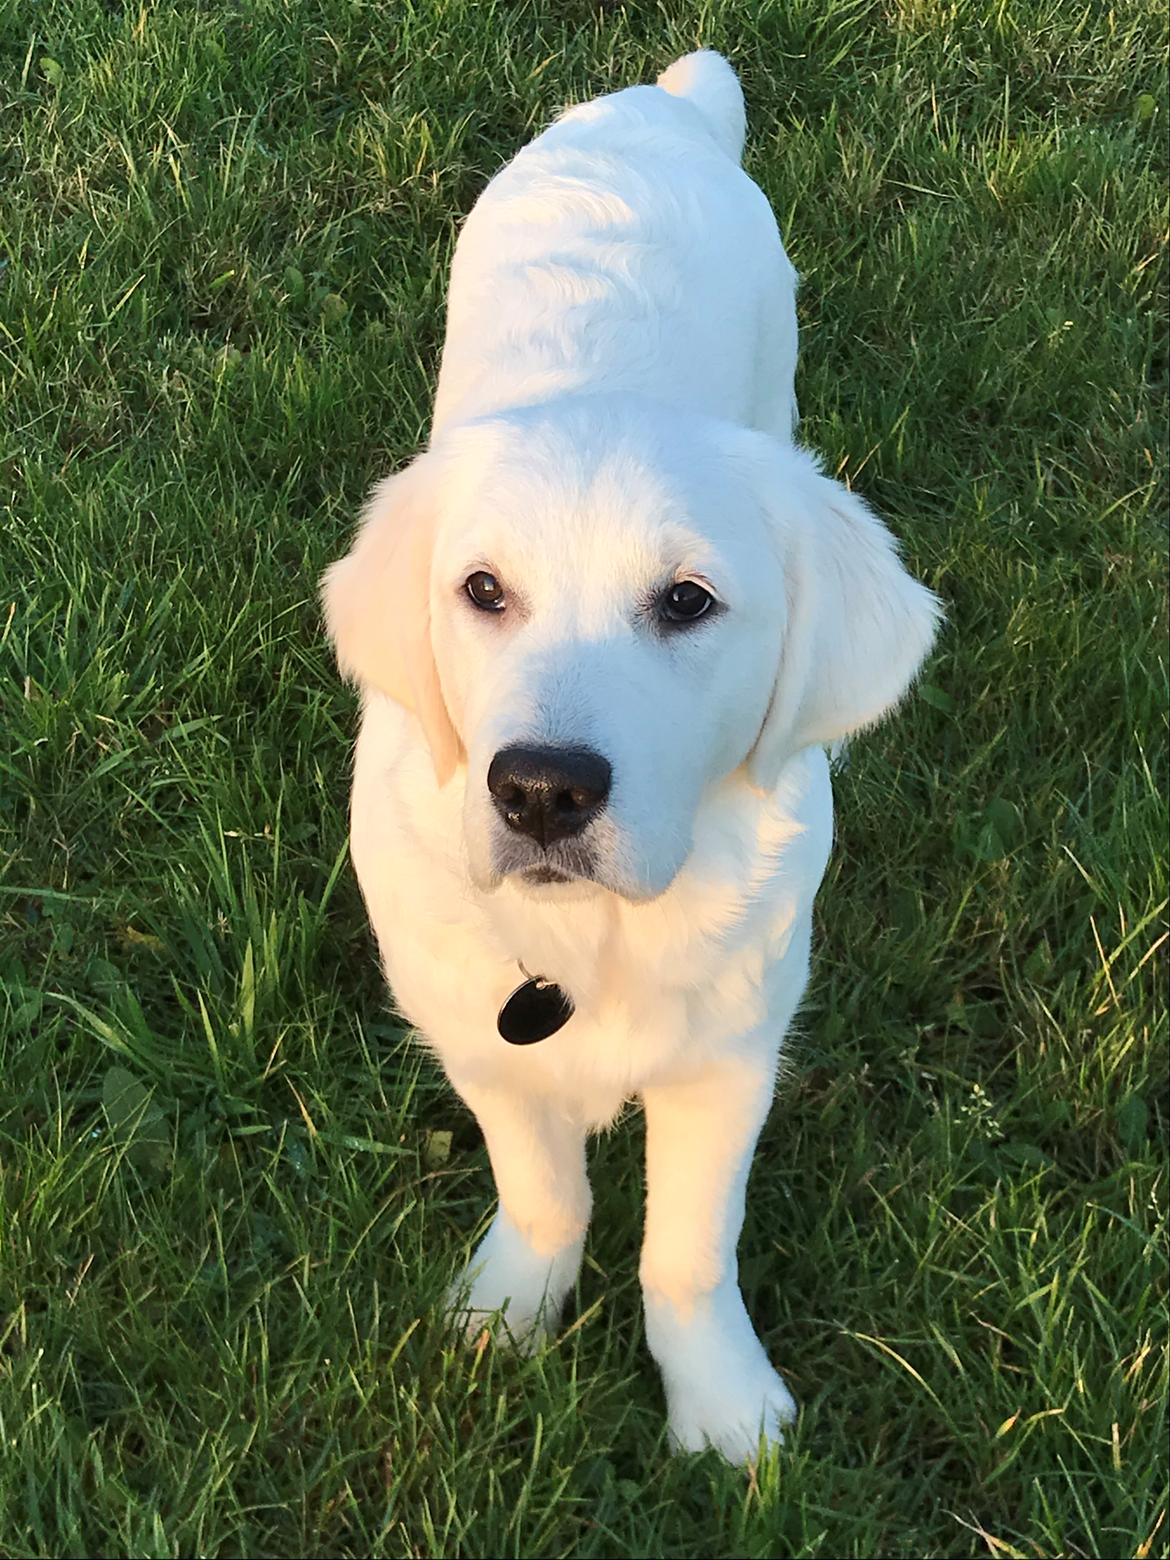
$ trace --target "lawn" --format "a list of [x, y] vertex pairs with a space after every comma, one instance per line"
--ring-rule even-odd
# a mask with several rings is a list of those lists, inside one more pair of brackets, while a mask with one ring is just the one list
[[[200, 6], [49, 0], [0, 12], [0, 1556], [1166, 1556], [1167, 1490], [1166, 558], [1166, 59], [1162, 0], [1112, 7], [1055, 0], [742, 0], [727, 5], [213, 0]], [[890, 519], [916, 572], [947, 600], [949, 624], [918, 691], [895, 721], [858, 743], [839, 785], [839, 844], [820, 901], [816, 977], [754, 1175], [741, 1266], [750, 1311], [804, 1409], [785, 1449], [749, 1476], [707, 1456], [672, 1460], [637, 1307], [641, 1124], [634, 1110], [593, 1152], [596, 1213], [584, 1274], [562, 1337], [530, 1360], [453, 1347], [438, 1302], [490, 1207], [491, 1183], [476, 1127], [389, 1015], [346, 851], [346, 800], [356, 701], [333, 670], [314, 595], [319, 571], [344, 548], [365, 489], [424, 439], [455, 232], [486, 178], [563, 103], [646, 78], [699, 43], [725, 49], [741, 69], [749, 104], [748, 166], [772, 200], [801, 275], [803, 435]]]

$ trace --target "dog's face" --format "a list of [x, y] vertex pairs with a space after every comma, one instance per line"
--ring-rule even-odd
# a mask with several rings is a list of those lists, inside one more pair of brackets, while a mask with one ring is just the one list
[[934, 632], [935, 603], [900, 567], [885, 529], [845, 490], [821, 477], [808, 457], [765, 438], [664, 408], [583, 401], [550, 411], [525, 411], [458, 429], [376, 493], [355, 551], [326, 578], [326, 609], [344, 669], [414, 707], [429, 738], [440, 782], [465, 761], [464, 841], [471, 877], [484, 889], [509, 876], [539, 896], [607, 889], [633, 901], [654, 898], [668, 887], [688, 857], [703, 793], [741, 768], [749, 782], [770, 789], [786, 757], [812, 741], [829, 741], [880, 714], [905, 688]]
[[447, 708], [467, 755], [465, 841], [473, 878], [483, 887], [509, 872], [533, 887], [585, 879], [632, 899], [651, 898], [667, 887], [689, 854], [695, 813], [704, 789], [743, 763], [761, 728], [773, 687], [785, 614], [783, 568], [762, 510], [746, 481], [709, 442], [694, 448], [695, 428], [638, 420], [631, 426], [579, 410], [577, 415], [486, 429], [478, 452], [459, 468], [438, 526], [432, 576], [432, 637]]

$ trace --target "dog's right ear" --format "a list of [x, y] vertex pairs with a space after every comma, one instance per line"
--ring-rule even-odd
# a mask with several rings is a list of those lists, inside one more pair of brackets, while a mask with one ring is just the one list
[[380, 482], [364, 509], [358, 534], [350, 553], [327, 569], [321, 585], [326, 622], [342, 673], [362, 686], [377, 689], [416, 713], [426, 736], [439, 785], [446, 784], [460, 759], [461, 745], [444, 701], [432, 646], [429, 603], [431, 566], [436, 518], [436, 458], [424, 453], [403, 471]]
[[771, 480], [764, 487], [764, 504], [772, 510], [787, 572], [787, 621], [772, 703], [747, 764], [749, 777], [760, 790], [772, 792], [787, 759], [809, 745], [830, 745], [882, 718], [905, 694], [931, 647], [942, 616], [941, 602], [905, 570], [892, 535], [865, 503], [842, 484], [823, 475], [815, 458], [806, 451], [788, 448], [778, 460], [778, 447], [770, 442], [762, 447], [771, 454]]

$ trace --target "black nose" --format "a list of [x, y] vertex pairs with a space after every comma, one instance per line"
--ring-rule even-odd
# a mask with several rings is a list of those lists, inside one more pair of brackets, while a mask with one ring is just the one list
[[605, 806], [613, 774], [606, 758], [589, 748], [511, 747], [499, 751], [489, 765], [487, 784], [500, 813], [509, 827], [534, 839], [545, 847], [557, 840], [579, 833]]

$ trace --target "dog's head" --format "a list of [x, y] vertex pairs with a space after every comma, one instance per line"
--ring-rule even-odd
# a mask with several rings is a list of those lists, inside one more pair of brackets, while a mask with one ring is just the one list
[[902, 696], [930, 646], [939, 616], [938, 601], [903, 570], [888, 531], [855, 495], [821, 474], [812, 456], [764, 436], [660, 406], [586, 399], [518, 411], [455, 428], [373, 493], [352, 552], [329, 570], [324, 583], [325, 612], [343, 672], [414, 709], [429, 744], [440, 786], [466, 764], [465, 843], [471, 875], [485, 889], [511, 874], [535, 893], [565, 893], [564, 884], [593, 884], [635, 901], [653, 898], [669, 886], [690, 853], [696, 812], [706, 789], [741, 770], [746, 783], [771, 791], [787, 758], [810, 744], [827, 744], [876, 720]]

